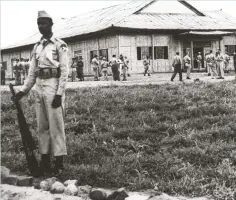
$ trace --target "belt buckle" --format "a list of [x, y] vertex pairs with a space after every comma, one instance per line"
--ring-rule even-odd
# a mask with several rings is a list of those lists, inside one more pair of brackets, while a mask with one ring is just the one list
[[43, 79], [47, 79], [51, 78], [51, 76], [50, 69], [44, 69], [42, 70], [43, 74], [42, 72], [42, 77]]

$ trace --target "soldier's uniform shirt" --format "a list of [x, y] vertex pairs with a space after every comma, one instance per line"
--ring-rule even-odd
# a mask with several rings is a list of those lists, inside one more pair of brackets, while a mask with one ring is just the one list
[[[47, 40], [43, 38], [34, 46], [28, 77], [23, 86], [20, 90], [26, 93], [36, 84], [35, 92], [36, 98], [36, 108], [38, 128], [39, 138], [39, 150], [41, 154], [47, 154], [51, 153], [55, 156], [61, 156], [67, 154], [65, 137], [64, 122], [64, 108], [65, 88], [67, 80], [68, 74], [68, 51], [66, 43], [59, 39], [51, 36], [51, 40]], [[38, 73], [41, 69], [44, 73], [45, 72], [49, 71], [54, 72], [58, 71], [58, 67], [60, 69], [60, 73], [58, 77], [54, 76], [44, 77], [40, 77]], [[58, 108], [52, 108], [52, 102], [56, 95], [62, 95], [62, 106]]]

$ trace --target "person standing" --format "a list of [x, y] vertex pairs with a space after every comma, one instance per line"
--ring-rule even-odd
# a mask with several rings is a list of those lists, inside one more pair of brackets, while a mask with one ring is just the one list
[[73, 59], [72, 57], [71, 71], [71, 80], [72, 82], [76, 80], [76, 73], [77, 69], [76, 71], [77, 65], [77, 59], [79, 58], [75, 57]]
[[230, 57], [227, 52], [225, 52], [224, 57], [224, 69], [225, 73], [229, 73], [229, 67], [228, 69], [229, 65]]
[[198, 52], [198, 54], [196, 58], [198, 69], [199, 70], [201, 70], [202, 66], [202, 57], [201, 52]]
[[83, 70], [84, 64], [82, 60], [82, 57], [79, 57], [79, 60], [77, 62], [77, 76], [79, 80], [80, 78], [80, 81], [84, 81], [84, 77]]
[[211, 49], [207, 58], [207, 62], [209, 69], [209, 70], [211, 74], [211, 78], [214, 79], [214, 77], [217, 77], [218, 75], [216, 68], [216, 60], [215, 53], [214, 55]]
[[15, 76], [15, 85], [21, 85], [21, 66], [19, 60], [20, 59], [16, 59], [16, 62], [13, 63], [13, 72]]
[[[24, 84], [18, 93], [17, 92], [15, 98], [19, 100], [30, 91], [35, 84], [36, 106], [36, 112], [38, 129], [39, 139], [39, 153], [41, 154], [40, 167], [40, 175], [44, 175], [48, 173], [53, 173], [54, 176], [59, 176], [62, 172], [64, 168], [63, 163], [63, 158], [67, 153], [64, 118], [64, 110], [65, 88], [68, 76], [68, 51], [67, 44], [59, 38], [55, 37], [52, 31], [53, 21], [51, 17], [44, 11], [39, 11], [37, 21], [39, 31], [42, 35], [41, 39], [36, 44], [33, 49], [29, 74]], [[55, 164], [52, 172], [50, 163], [50, 154], [55, 157]]]
[[211, 68], [209, 66], [209, 58], [210, 52], [207, 52], [205, 55], [206, 67], [208, 76], [211, 76]]
[[218, 70], [217, 70], [219, 74], [219, 77], [216, 79], [224, 79], [224, 58], [223, 54], [222, 54], [220, 49], [218, 49], [218, 51], [216, 55], [216, 59], [217, 65]]
[[1, 75], [1, 85], [5, 85], [5, 69], [2, 63], [0, 63]]
[[24, 81], [26, 77], [26, 73], [25, 62], [23, 58], [21, 58], [20, 61], [21, 75], [21, 85], [25, 84], [24, 83]]
[[177, 73], [179, 73], [179, 81], [182, 81], [182, 66], [181, 68], [182, 64], [181, 57], [179, 56], [179, 52], [176, 52], [176, 54], [173, 61], [172, 65], [174, 69], [174, 72], [171, 78], [171, 81], [173, 81]]
[[91, 62], [93, 71], [94, 73], [94, 81], [99, 81], [99, 61], [97, 57], [99, 56], [95, 55], [94, 56], [94, 57]]
[[27, 59], [23, 60], [25, 61], [25, 76], [27, 77], [28, 76], [29, 68], [30, 64], [29, 59]]
[[235, 73], [236, 75], [236, 52], [234, 52], [233, 55], [233, 61], [234, 59], [233, 63], [234, 61], [234, 67]]
[[127, 69], [127, 76], [130, 77], [131, 76], [130, 73], [129, 61], [127, 57], [125, 55], [124, 60], [124, 64], [126, 65]]
[[111, 60], [110, 60], [109, 64], [111, 67], [113, 76], [113, 80], [116, 81], [120, 81], [119, 66], [118, 59], [117, 61], [116, 55], [113, 55]]
[[149, 77], [150, 75], [150, 70], [149, 69], [150, 65], [150, 61], [149, 56], [145, 56], [147, 57], [143, 60], [144, 70], [144, 75], [145, 77], [147, 73]]
[[101, 71], [103, 75], [104, 80], [107, 81], [108, 81], [108, 68], [109, 64], [106, 59], [106, 57], [103, 57], [101, 64]]
[[186, 79], [192, 79], [190, 78], [191, 68], [191, 59], [189, 55], [189, 53], [188, 51], [184, 58], [183, 61], [184, 59], [184, 64], [187, 70], [186, 75]]

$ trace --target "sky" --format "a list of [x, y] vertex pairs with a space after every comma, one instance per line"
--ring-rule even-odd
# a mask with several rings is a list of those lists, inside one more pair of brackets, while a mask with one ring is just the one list
[[[0, 43], [1, 47], [7, 46], [13, 44], [18, 41], [25, 39], [30, 36], [37, 32], [38, 32], [36, 20], [37, 20], [37, 14], [39, 10], [44, 10], [49, 13], [52, 17], [55, 23], [62, 18], [72, 17], [80, 14], [110, 6], [120, 4], [124, 4], [129, 1], [79, 1], [81, 0], [73, 1], [13, 1], [1, 0], [1, 21], [0, 28], [1, 26]], [[236, 6], [236, 1], [213, 1], [193, 0], [188, 2], [201, 11], [219, 10], [221, 9], [228, 14], [236, 18], [236, 14], [235, 10]], [[177, 2], [173, 0], [170, 0], [163, 3], [161, 8], [157, 1], [153, 7], [147, 8], [147, 11], [154, 12], [158, 9], [164, 12], [167, 10], [171, 13], [171, 10], [176, 10], [176, 4]], [[181, 10], [181, 8], [177, 10]]]

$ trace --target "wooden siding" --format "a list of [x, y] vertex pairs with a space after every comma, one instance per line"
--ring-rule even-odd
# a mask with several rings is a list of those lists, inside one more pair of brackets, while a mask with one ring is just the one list
[[74, 51], [81, 50], [82, 50], [82, 54], [84, 65], [84, 73], [87, 74], [92, 74], [92, 71], [90, 61], [91, 60], [90, 55], [90, 51], [92, 51], [104, 49], [108, 49], [108, 58], [109, 60], [112, 56], [114, 54], [118, 56], [118, 44], [117, 37], [115, 36], [106, 36], [108, 37], [96, 38], [91, 40], [79, 41], [71, 43], [68, 43], [69, 51], [69, 65], [71, 66], [72, 61], [72, 57], [74, 57]]
[[[143, 60], [137, 60], [137, 47], [152, 47], [152, 36], [150, 35], [132, 35], [134, 36], [126, 35], [122, 35], [120, 38], [120, 53], [124, 55], [125, 56], [127, 56], [130, 61], [130, 71], [134, 73], [142, 73], [144, 70], [143, 64]], [[154, 46], [168, 46], [168, 59], [155, 59], [153, 64], [151, 59], [151, 65], [150, 69], [153, 69], [154, 72], [169, 72], [171, 69], [171, 64], [176, 51], [180, 51], [180, 54], [182, 54], [182, 45], [180, 41], [174, 39], [172, 35], [157, 35], [157, 34], [153, 36], [153, 42]]]

